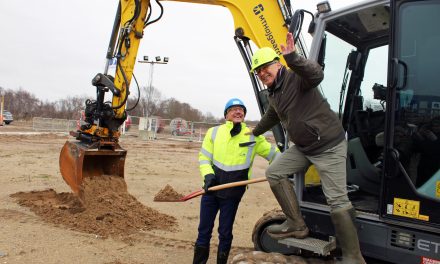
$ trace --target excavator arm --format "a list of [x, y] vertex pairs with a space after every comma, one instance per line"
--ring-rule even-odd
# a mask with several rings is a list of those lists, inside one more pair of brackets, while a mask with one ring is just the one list
[[[149, 0], [124, 0], [119, 3], [106, 56], [107, 61], [103, 73], [99, 73], [93, 78], [92, 83], [96, 88], [96, 100], [86, 100], [85, 119], [86, 123], [77, 131], [70, 133], [77, 140], [68, 140], [63, 147], [60, 154], [60, 170], [64, 179], [75, 193], [80, 193], [82, 183], [84, 178], [102, 175], [113, 175], [124, 177], [124, 168], [126, 151], [119, 146], [118, 141], [120, 135], [119, 128], [126, 119], [125, 107], [130, 93], [129, 89], [140, 43], [144, 35], [144, 29], [150, 24], [151, 6]], [[173, 0], [171, 1], [224, 6], [231, 12], [234, 20], [235, 34], [234, 38], [246, 64], [247, 69], [250, 70], [252, 51], [250, 40], [258, 47], [269, 46], [281, 55], [279, 44], [284, 42], [291, 19], [291, 8], [289, 0], [265, 1], [220, 0], [216, 1], [204, 0]], [[249, 73], [260, 110], [262, 115], [267, 108], [267, 103], [265, 87], [253, 73]], [[286, 146], [284, 131], [280, 123], [273, 131], [279, 148], [283, 150]], [[116, 60], [116, 69], [115, 76], [111, 76], [108, 72], [110, 64]], [[111, 91], [112, 102], [105, 102], [105, 95]], [[162, 8], [161, 3], [157, 0], [157, 4]], [[281, 63], [286, 64], [281, 56]]]
[[[250, 40], [258, 47], [272, 47], [280, 56], [282, 53], [279, 44], [285, 42], [287, 32], [291, 27], [292, 17], [290, 0], [255, 1], [225, 0], [212, 1], [208, 0], [166, 0], [170, 1], [214, 5], [226, 7], [231, 13], [234, 20], [234, 26], [235, 34], [234, 38], [238, 48], [244, 60], [246, 66], [249, 71], [251, 67], [252, 47], [250, 44]], [[249, 72], [249, 74], [261, 115], [263, 115], [268, 108], [267, 91], [254, 73]], [[287, 148], [287, 139], [286, 132], [280, 123], [272, 129], [278, 147], [282, 151]], [[302, 47], [302, 45], [298, 45], [298, 50], [304, 54], [305, 52]], [[282, 55], [279, 57], [282, 64], [286, 65]], [[299, 40], [296, 44], [301, 44]]]
[[[104, 73], [99, 73], [93, 78], [92, 83], [96, 88], [96, 100], [86, 100], [85, 119], [86, 123], [77, 131], [71, 133], [77, 140], [67, 140], [62, 149], [59, 157], [60, 171], [64, 179], [74, 192], [81, 196], [82, 185], [85, 178], [103, 175], [112, 175], [124, 177], [124, 170], [126, 151], [119, 146], [118, 141], [120, 135], [119, 128], [126, 118], [125, 108], [129, 94], [129, 89], [138, 50], [146, 24], [149, 0], [135, 0], [131, 1], [120, 1], [116, 15], [114, 24], [106, 57], [107, 61], [105, 67]], [[116, 60], [116, 71], [114, 77], [108, 74], [110, 63]], [[112, 102], [105, 102], [105, 96], [107, 92], [112, 92]]]
[[[138, 50], [143, 35], [147, 14], [149, 4], [149, 0], [136, 0], [134, 1], [120, 1], [117, 12], [106, 57], [107, 61], [104, 73], [99, 73], [93, 78], [92, 83], [96, 88], [97, 97], [95, 101], [90, 100], [86, 102], [86, 110], [85, 112], [87, 125], [83, 126], [75, 135], [79, 140], [93, 142], [105, 142], [103, 141], [117, 142], [119, 135], [119, 128], [126, 118], [125, 108], [129, 94], [129, 89]], [[107, 74], [111, 62], [116, 61], [116, 72], [114, 77]], [[112, 102], [104, 102], [105, 94], [110, 91], [112, 94]]]
[[290, 22], [291, 12], [290, 1], [285, 1], [281, 0], [277, 1], [254, 1], [226, 0], [211, 1], [209, 0], [168, 0], [166, 1], [193, 3], [202, 4], [222, 6], [227, 8], [231, 13], [234, 20], [235, 35], [242, 38], [246, 38], [252, 40], [258, 47], [262, 47], [266, 46], [271, 47], [280, 55], [282, 54], [278, 44], [285, 42], [286, 35]]

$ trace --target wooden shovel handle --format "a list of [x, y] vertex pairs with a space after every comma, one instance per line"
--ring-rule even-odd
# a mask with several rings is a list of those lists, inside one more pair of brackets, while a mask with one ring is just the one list
[[209, 191], [215, 191], [224, 189], [229, 188], [246, 185], [261, 182], [266, 181], [268, 180], [264, 177], [259, 177], [261, 178], [258, 178], [247, 180], [235, 182], [219, 185], [218, 185], [208, 188]]
[[[247, 180], [229, 183], [215, 186], [209, 188], [208, 190], [211, 191], [215, 191], [224, 189], [229, 188], [246, 185], [260, 182], [267, 181], [268, 180], [264, 177], [259, 177], [261, 178], [258, 178]], [[186, 201], [201, 195], [205, 193], [206, 192], [202, 189], [203, 190], [196, 191], [182, 198], [181, 201]]]

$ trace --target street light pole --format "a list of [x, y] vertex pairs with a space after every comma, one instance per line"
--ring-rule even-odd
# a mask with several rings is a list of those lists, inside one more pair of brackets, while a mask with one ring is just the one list
[[[160, 56], [156, 56], [155, 59], [156, 60], [149, 60], [149, 57], [147, 56], [143, 56], [143, 60], [137, 61], [140, 63], [146, 63], [150, 64], [149, 81], [148, 85], [149, 89], [149, 92], [151, 92], [153, 88], [152, 83], [153, 85], [153, 80], [154, 64], [167, 64], [169, 61], [169, 57], [164, 57], [162, 61], [162, 59]], [[147, 117], [147, 108], [144, 103], [144, 117]], [[148, 103], [147, 101], [147, 107], [148, 105], [149, 101]]]

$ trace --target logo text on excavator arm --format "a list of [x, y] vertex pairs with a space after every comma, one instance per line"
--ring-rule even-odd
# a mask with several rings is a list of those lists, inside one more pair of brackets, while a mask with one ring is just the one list
[[262, 4], [259, 4], [253, 8], [253, 11], [255, 15], [258, 15], [258, 17], [264, 29], [265, 33], [266, 39], [271, 43], [272, 47], [276, 53], [280, 55], [282, 54], [279, 47], [275, 40], [272, 32], [263, 14], [264, 8]]

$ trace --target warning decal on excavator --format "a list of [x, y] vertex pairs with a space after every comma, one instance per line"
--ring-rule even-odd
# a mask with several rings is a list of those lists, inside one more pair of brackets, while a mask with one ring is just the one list
[[393, 213], [395, 215], [401, 216], [405, 217], [418, 219], [419, 217], [420, 202], [418, 201], [409, 200], [405, 199], [398, 198], [394, 198]]
[[422, 261], [421, 264], [440, 264], [440, 260], [431, 259], [431, 258], [422, 257]]

